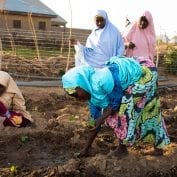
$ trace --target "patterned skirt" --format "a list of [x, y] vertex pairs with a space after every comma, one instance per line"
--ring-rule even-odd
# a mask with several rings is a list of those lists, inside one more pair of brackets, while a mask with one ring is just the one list
[[157, 70], [153, 63], [149, 60], [138, 58], [137, 60], [142, 66], [143, 74], [141, 78], [135, 84], [131, 86], [126, 90], [125, 90], [119, 110], [114, 116], [109, 116], [106, 120], [106, 124], [113, 128], [116, 135], [119, 139], [123, 141], [124, 144], [128, 144], [132, 145], [136, 142], [140, 142], [140, 141], [153, 143], [156, 148], [162, 148], [166, 145], [170, 143], [167, 133], [163, 118], [162, 118], [160, 106], [160, 101], [158, 96], [158, 92], [157, 81], [158, 77]]

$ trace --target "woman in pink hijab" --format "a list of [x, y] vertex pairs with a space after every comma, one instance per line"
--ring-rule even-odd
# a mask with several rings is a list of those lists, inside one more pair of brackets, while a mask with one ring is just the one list
[[124, 41], [126, 50], [125, 51], [125, 55], [129, 57], [142, 57], [151, 59], [153, 62], [155, 54], [156, 36], [155, 32], [154, 27], [153, 19], [151, 13], [148, 11], [144, 11], [144, 12], [138, 20], [131, 26], [129, 31], [124, 33], [123, 36]]

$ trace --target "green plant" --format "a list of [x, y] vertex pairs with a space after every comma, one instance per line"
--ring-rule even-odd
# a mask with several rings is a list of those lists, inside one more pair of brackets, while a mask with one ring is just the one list
[[13, 165], [11, 166], [10, 167], [10, 172], [14, 175], [16, 175], [18, 171], [17, 170], [17, 166]]
[[87, 122], [87, 126], [92, 127], [96, 126], [95, 125], [95, 120], [93, 118], [89, 118], [89, 120]]
[[71, 115], [69, 118], [70, 123], [71, 122], [76, 121], [76, 119], [74, 115]]
[[26, 143], [29, 139], [29, 137], [25, 135], [22, 135], [20, 138], [20, 139], [22, 143]]
[[172, 74], [176, 74], [177, 72], [177, 49], [173, 47], [169, 48], [164, 56], [164, 64], [166, 72]]

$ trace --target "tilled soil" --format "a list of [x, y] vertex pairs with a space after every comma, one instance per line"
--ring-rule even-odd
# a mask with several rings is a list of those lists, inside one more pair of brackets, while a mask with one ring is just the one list
[[144, 176], [149, 177], [173, 177], [177, 176], [177, 87], [160, 89], [160, 96], [162, 108], [162, 113], [166, 122], [169, 135], [171, 139], [171, 144], [166, 148], [164, 156], [154, 157], [141, 155], [141, 149], [148, 148], [150, 146], [145, 144], [127, 148], [129, 153], [125, 158], [119, 159], [109, 154], [116, 148], [117, 140], [110, 128], [104, 126], [93, 144], [93, 147], [90, 156], [85, 158], [77, 158], [77, 154], [84, 144], [89, 130], [86, 125], [86, 121], [88, 116], [88, 108], [86, 103], [77, 102], [76, 100], [69, 97], [65, 94], [61, 88], [51, 87], [46, 88], [32, 87], [20, 87], [26, 100], [27, 109], [30, 111], [35, 121], [35, 125], [27, 128], [10, 128], [12, 127], [1, 128], [0, 141], [0, 177], [7, 177], [11, 176], [24, 177], [140, 177]]

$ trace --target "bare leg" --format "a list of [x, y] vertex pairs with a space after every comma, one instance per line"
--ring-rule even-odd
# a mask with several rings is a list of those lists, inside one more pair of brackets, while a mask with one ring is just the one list
[[89, 134], [88, 139], [84, 148], [83, 148], [78, 156], [79, 157], [85, 157], [89, 155], [89, 151], [94, 140], [97, 135], [97, 131], [96, 130], [94, 131], [89, 132]]
[[118, 146], [116, 150], [114, 151], [114, 155], [118, 157], [119, 158], [121, 158], [129, 153], [128, 152], [126, 145], [125, 145], [120, 141]]

